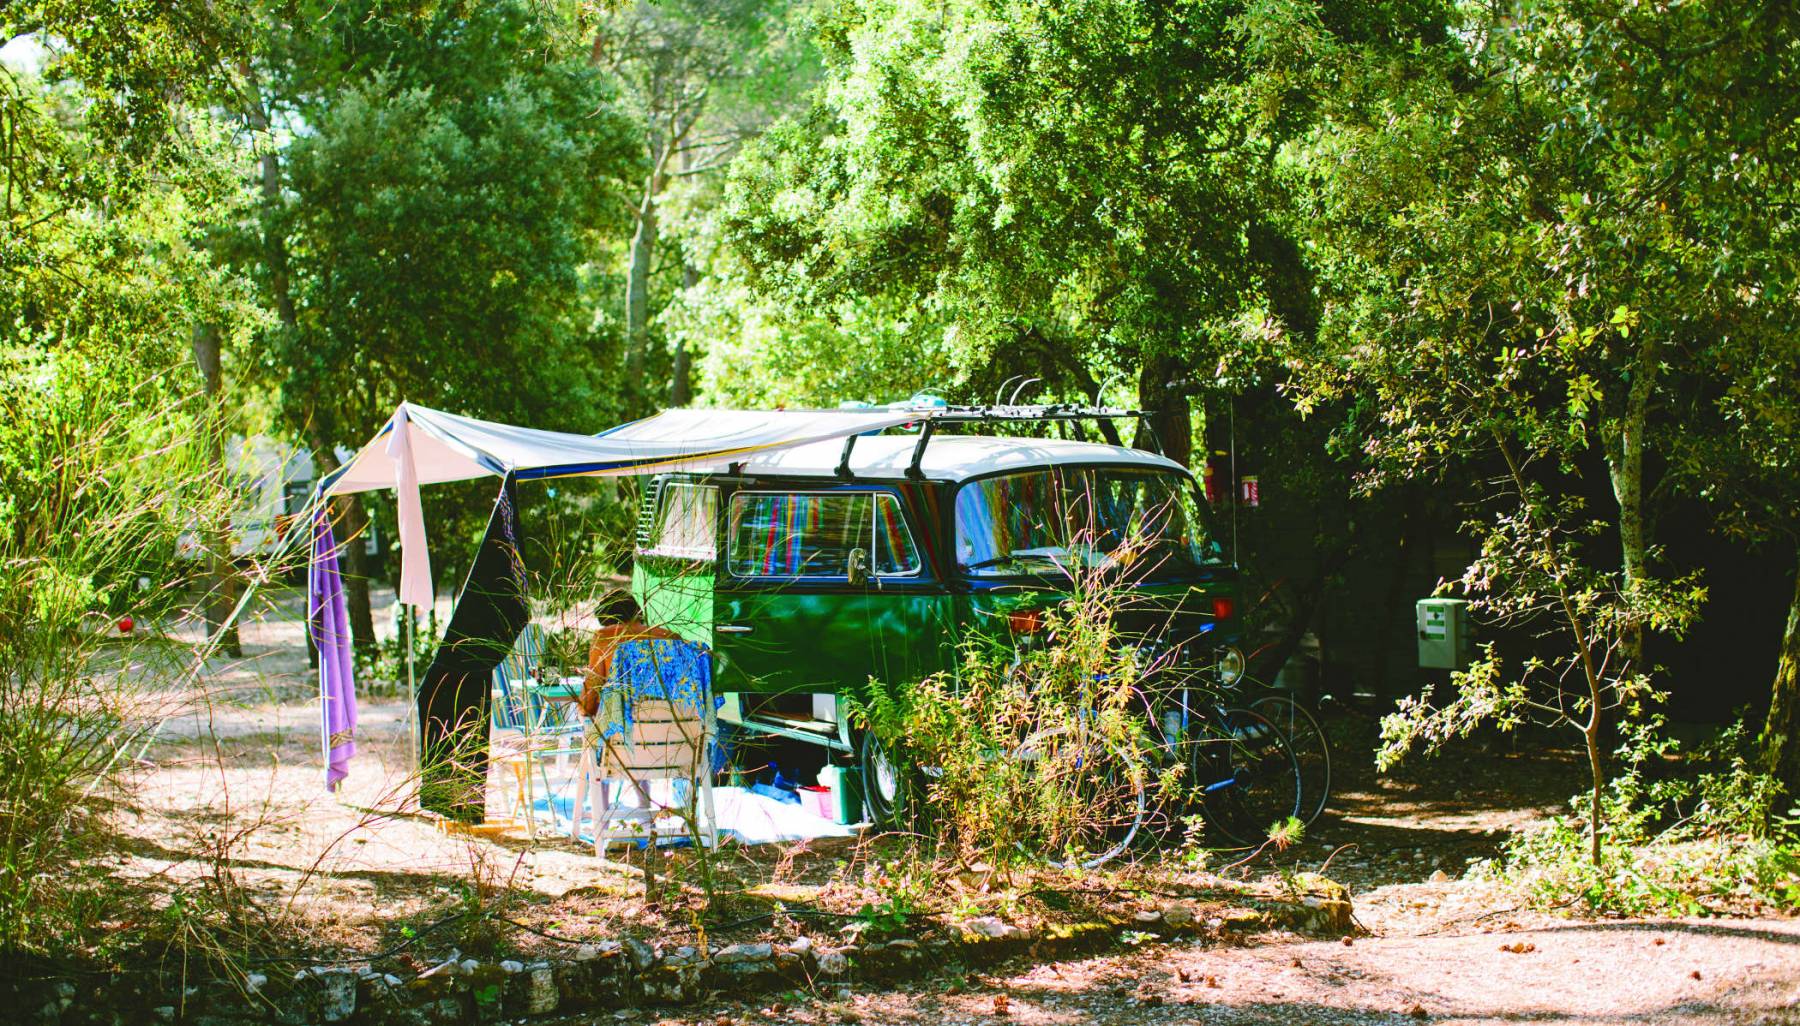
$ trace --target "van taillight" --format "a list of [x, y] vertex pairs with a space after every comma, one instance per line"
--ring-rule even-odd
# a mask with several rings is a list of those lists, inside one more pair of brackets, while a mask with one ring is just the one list
[[1224, 596], [1215, 596], [1212, 600], [1212, 611], [1215, 619], [1222, 621], [1231, 618], [1235, 611], [1233, 598]]
[[1007, 618], [1008, 626], [1013, 633], [1020, 634], [1035, 634], [1043, 628], [1043, 617], [1040, 610], [1016, 610], [1009, 613]]

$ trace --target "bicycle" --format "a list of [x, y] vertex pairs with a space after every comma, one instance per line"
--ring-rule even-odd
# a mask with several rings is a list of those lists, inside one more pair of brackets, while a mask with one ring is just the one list
[[[1127, 700], [1135, 709], [1068, 708], [1027, 728], [1027, 733], [990, 751], [986, 757], [1022, 763], [1025, 776], [1018, 789], [1022, 801], [1055, 803], [1032, 809], [1030, 830], [1040, 836], [1018, 839], [1019, 845], [1048, 855], [1047, 862], [1057, 868], [1095, 868], [1136, 847], [1157, 816], [1195, 812], [1228, 841], [1251, 846], [1264, 842], [1271, 827], [1301, 815], [1304, 792], [1299, 758], [1281, 727], [1254, 709], [1226, 706], [1215, 667], [1185, 664], [1178, 647], [1144, 645], [1140, 672]], [[941, 774], [889, 750], [872, 730], [860, 739], [866, 799], [873, 817], [881, 825], [896, 825], [926, 792], [929, 779]], [[1151, 793], [1173, 780], [1172, 802]]]
[[1283, 692], [1273, 691], [1251, 700], [1250, 708], [1261, 714], [1283, 731], [1298, 761], [1302, 788], [1301, 821], [1309, 826], [1321, 815], [1330, 797], [1331, 775], [1331, 752], [1328, 737], [1315, 716], [1302, 705]]
[[[1302, 807], [1302, 783], [1299, 762], [1286, 735], [1266, 717], [1252, 709], [1228, 707], [1215, 701], [1201, 705], [1198, 717], [1184, 710], [1179, 730], [1164, 732], [1173, 739], [1169, 749], [1183, 767], [1189, 806], [1197, 808], [1205, 822], [1233, 842], [1244, 845], [1261, 844], [1271, 827], [1299, 814]], [[1193, 695], [1189, 692], [1182, 694], [1179, 709], [1191, 711]]]

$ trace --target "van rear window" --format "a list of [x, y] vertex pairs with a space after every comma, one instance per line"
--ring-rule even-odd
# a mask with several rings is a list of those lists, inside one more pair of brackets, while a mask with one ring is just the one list
[[917, 573], [921, 565], [897, 497], [883, 492], [819, 492], [811, 493], [738, 493], [732, 500], [727, 563], [734, 576], [847, 578], [851, 551], [859, 548], [869, 555], [869, 571], [876, 576], [905, 576]]
[[713, 560], [716, 556], [715, 528], [718, 490], [715, 486], [668, 482], [662, 487], [657, 517], [643, 554], [699, 560]]

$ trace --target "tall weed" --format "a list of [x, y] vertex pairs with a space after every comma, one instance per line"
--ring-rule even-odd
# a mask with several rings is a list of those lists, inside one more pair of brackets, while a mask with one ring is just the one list
[[10, 356], [0, 373], [0, 949], [45, 949], [83, 928], [103, 903], [82, 895], [81, 874], [69, 871], [96, 842], [99, 815], [119, 796], [115, 785], [157, 723], [184, 700], [205, 653], [184, 660], [152, 629], [120, 630], [120, 615], [152, 616], [173, 606], [205, 564], [174, 559], [176, 536], [224, 537], [235, 502], [198, 429], [203, 419], [162, 383], [122, 383], [81, 359], [38, 353]]
[[959, 669], [902, 688], [875, 681], [861, 714], [880, 738], [918, 771], [934, 833], [948, 853], [963, 861], [1007, 865], [1046, 860], [1075, 862], [1120, 843], [1134, 828], [1148, 833], [1148, 820], [1178, 786], [1179, 774], [1161, 768], [1137, 655], [1115, 627], [1119, 593], [1098, 589], [1079, 593], [1043, 613], [1042, 636], [1022, 648], [979, 636], [965, 645]]

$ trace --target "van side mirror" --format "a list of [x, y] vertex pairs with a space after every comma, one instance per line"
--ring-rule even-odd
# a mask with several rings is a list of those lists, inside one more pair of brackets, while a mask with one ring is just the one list
[[865, 549], [858, 547], [849, 550], [847, 564], [847, 572], [848, 582], [855, 587], [866, 584], [869, 578], [869, 556]]

